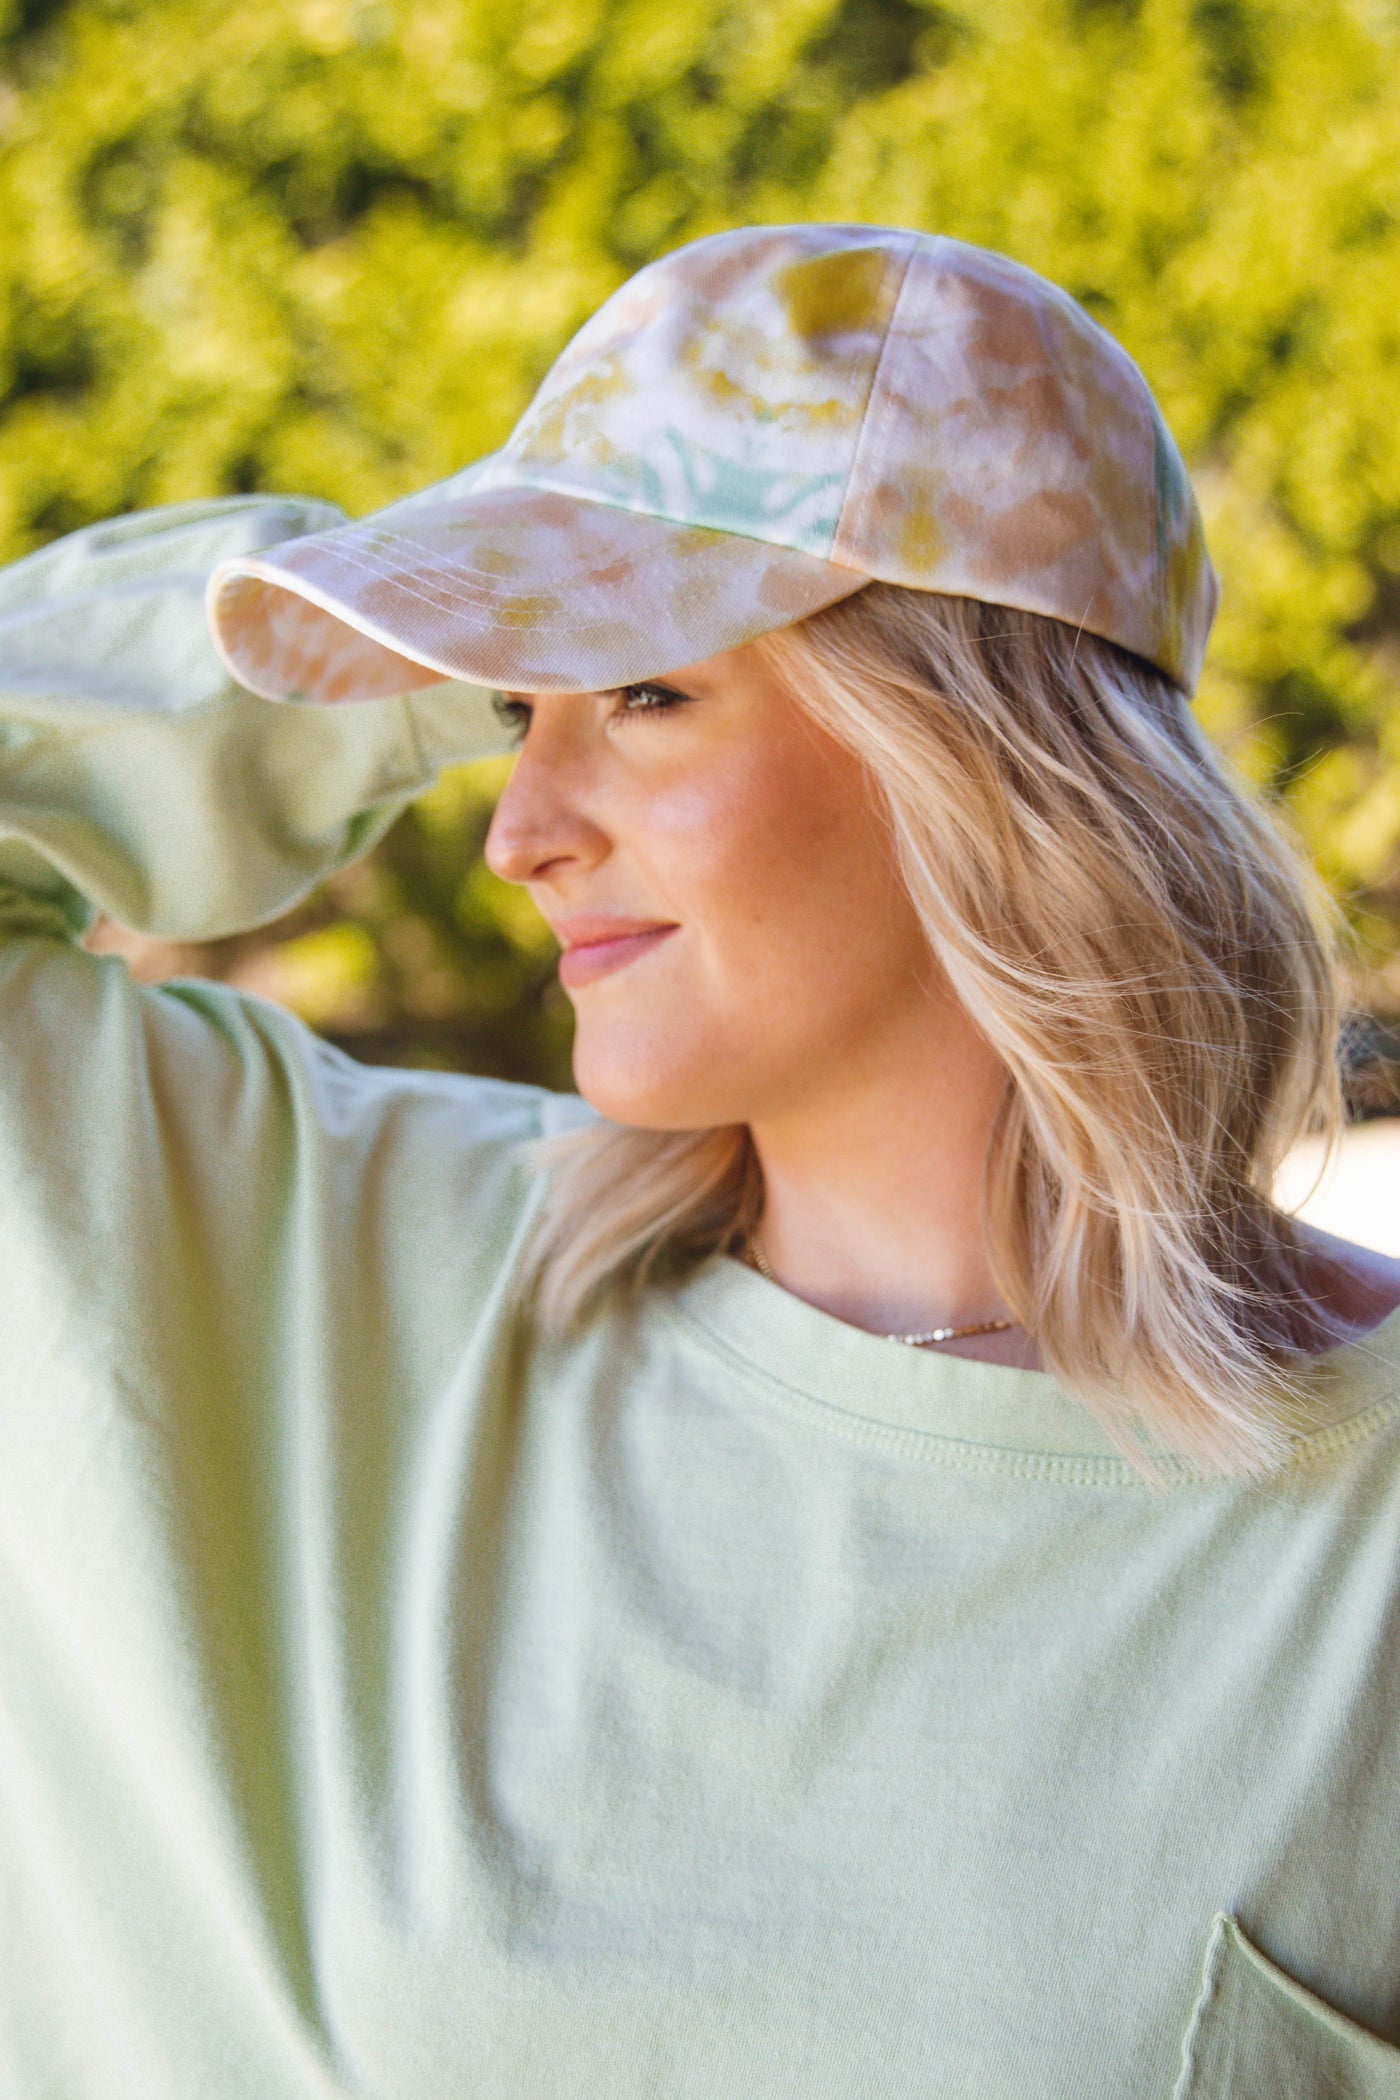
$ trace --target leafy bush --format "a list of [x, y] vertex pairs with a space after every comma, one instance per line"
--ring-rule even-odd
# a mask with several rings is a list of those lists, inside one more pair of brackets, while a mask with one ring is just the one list
[[[223, 0], [13, 0], [0, 44], [0, 551], [9, 553], [121, 508], [257, 486], [327, 496], [358, 513], [437, 477], [499, 443], [558, 347], [609, 291], [650, 255], [723, 225], [804, 218], [909, 224], [980, 240], [1036, 266], [1072, 290], [1139, 358], [1196, 472], [1225, 594], [1199, 707], [1249, 776], [1284, 799], [1356, 925], [1358, 986], [1377, 1011], [1400, 1011], [1400, 13], [1390, 0], [774, 0]], [[492, 887], [443, 869], [440, 819], [419, 813], [315, 910], [358, 925], [317, 981], [310, 948], [284, 957], [283, 985], [328, 1029], [383, 1054], [558, 1072], [568, 1023], [541, 988], [549, 970], [537, 923]], [[453, 853], [479, 835], [482, 789], [458, 787], [451, 835]]]

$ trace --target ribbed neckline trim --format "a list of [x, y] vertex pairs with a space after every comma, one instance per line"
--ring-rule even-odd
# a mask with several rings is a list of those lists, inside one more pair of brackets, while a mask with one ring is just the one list
[[[668, 1310], [690, 1333], [762, 1387], [768, 1396], [850, 1439], [883, 1446], [921, 1462], [975, 1471], [1107, 1485], [1146, 1483], [1086, 1407], [1048, 1374], [910, 1348], [866, 1332], [811, 1306], [732, 1257], [720, 1255], [703, 1265], [669, 1295]], [[1288, 1469], [1355, 1442], [1389, 1418], [1400, 1404], [1400, 1315], [1399, 1309], [1368, 1334], [1315, 1360], [1308, 1376], [1317, 1427], [1299, 1439]], [[1237, 1482], [1204, 1482], [1182, 1461], [1168, 1457], [1159, 1462], [1162, 1484], [1232, 1488]]]

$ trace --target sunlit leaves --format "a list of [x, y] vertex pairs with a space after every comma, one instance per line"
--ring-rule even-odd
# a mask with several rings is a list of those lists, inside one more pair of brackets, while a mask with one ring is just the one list
[[[1400, 552], [1400, 11], [1393, 0], [581, 0], [74, 0], [67, 7], [13, 1], [0, 32], [0, 544], [7, 554], [124, 506], [254, 485], [299, 490], [364, 511], [497, 445], [572, 329], [641, 261], [698, 233], [741, 222], [818, 218], [913, 224], [998, 246], [1066, 284], [1138, 356], [1197, 471], [1226, 593], [1200, 706], [1247, 772], [1286, 791], [1329, 878], [1352, 897], [1374, 967], [1370, 994], [1400, 1010], [1394, 950], [1400, 925]], [[470, 936], [424, 891], [417, 901], [466, 969]], [[505, 905], [482, 905], [509, 947]]]

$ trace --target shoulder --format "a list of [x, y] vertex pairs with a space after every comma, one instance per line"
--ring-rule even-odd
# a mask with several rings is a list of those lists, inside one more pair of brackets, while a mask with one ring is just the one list
[[166, 1008], [176, 1007], [225, 1043], [236, 1065], [270, 1063], [279, 1068], [299, 1110], [325, 1139], [352, 1141], [358, 1136], [381, 1140], [387, 1129], [455, 1150], [507, 1149], [597, 1120], [596, 1113], [577, 1095], [494, 1077], [364, 1063], [324, 1040], [284, 1007], [246, 991], [196, 979], [168, 981], [155, 995]]
[[182, 1175], [207, 1173], [226, 1184], [232, 1175], [278, 1177], [286, 1161], [319, 1162], [340, 1174], [394, 1170], [440, 1184], [475, 1159], [518, 1151], [532, 1140], [592, 1119], [594, 1113], [578, 1097], [504, 1080], [363, 1064], [323, 1040], [286, 1008], [244, 989], [196, 977], [139, 985], [120, 957], [88, 954], [62, 940], [34, 939], [11, 946], [12, 1000], [4, 1085], [0, 1089], [0, 1163], [30, 1181], [23, 1168], [70, 1157], [81, 1179], [112, 1178], [117, 1156], [131, 1172], [160, 1155], [178, 1159]]

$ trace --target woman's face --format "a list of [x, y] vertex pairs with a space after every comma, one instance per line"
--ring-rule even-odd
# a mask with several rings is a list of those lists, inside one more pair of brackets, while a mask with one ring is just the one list
[[485, 858], [499, 877], [525, 885], [563, 946], [559, 975], [576, 1010], [575, 1083], [584, 1098], [611, 1120], [647, 1128], [701, 1128], [785, 1116], [847, 1086], [890, 1045], [929, 1028], [933, 972], [917, 918], [897, 873], [869, 780], [857, 759], [814, 723], [750, 647], [673, 672], [662, 681], [601, 694], [513, 694], [502, 706], [525, 735], [489, 832]]

